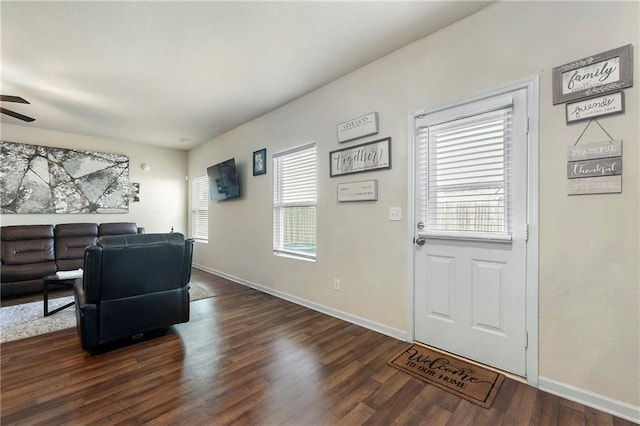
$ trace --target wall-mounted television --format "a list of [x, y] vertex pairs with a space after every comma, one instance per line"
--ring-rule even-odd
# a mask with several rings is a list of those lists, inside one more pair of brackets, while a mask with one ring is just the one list
[[237, 174], [235, 159], [233, 158], [211, 166], [207, 168], [207, 173], [209, 181], [210, 200], [219, 201], [238, 198], [240, 197], [240, 189]]

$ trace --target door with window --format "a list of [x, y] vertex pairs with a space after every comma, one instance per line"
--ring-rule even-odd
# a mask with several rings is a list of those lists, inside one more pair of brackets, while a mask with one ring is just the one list
[[425, 114], [415, 119], [415, 216], [414, 232], [415, 340], [522, 376], [526, 376], [526, 315], [527, 185], [527, 89], [521, 89]]

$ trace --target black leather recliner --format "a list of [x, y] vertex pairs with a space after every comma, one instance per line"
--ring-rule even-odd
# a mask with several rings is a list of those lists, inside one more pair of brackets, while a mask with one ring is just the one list
[[155, 234], [108, 236], [98, 238], [96, 246], [89, 247], [85, 250], [83, 279], [75, 281], [74, 292], [76, 304], [77, 327], [83, 349], [92, 350], [106, 343], [138, 335], [150, 331], [189, 321], [189, 288], [194, 240], [184, 238], [180, 233]]

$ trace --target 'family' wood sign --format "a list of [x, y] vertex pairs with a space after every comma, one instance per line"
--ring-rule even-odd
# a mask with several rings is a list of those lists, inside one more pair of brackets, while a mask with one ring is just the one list
[[553, 105], [621, 90], [633, 85], [632, 45], [630, 44], [595, 55], [590, 56], [553, 68]]

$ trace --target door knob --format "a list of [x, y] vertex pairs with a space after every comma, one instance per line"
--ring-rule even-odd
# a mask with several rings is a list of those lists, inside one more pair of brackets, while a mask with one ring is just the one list
[[425, 244], [426, 240], [424, 237], [419, 237], [414, 240], [414, 241], [417, 245], [421, 246]]

